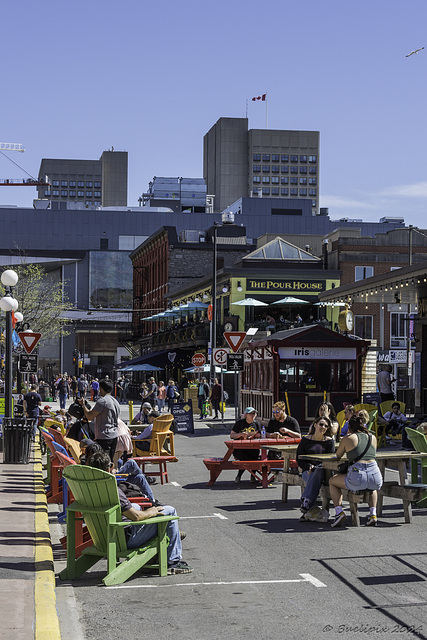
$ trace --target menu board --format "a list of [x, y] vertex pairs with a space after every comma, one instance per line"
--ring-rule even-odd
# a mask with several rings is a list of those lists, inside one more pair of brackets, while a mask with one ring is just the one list
[[171, 406], [172, 413], [174, 417], [176, 428], [178, 433], [194, 433], [194, 424], [192, 403], [191, 400], [187, 402], [180, 402], [176, 403]]

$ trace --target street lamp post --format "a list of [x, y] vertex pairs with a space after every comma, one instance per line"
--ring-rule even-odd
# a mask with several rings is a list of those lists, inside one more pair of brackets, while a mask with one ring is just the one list
[[216, 347], [217, 339], [217, 287], [217, 232], [219, 224], [214, 221], [213, 238], [213, 266], [212, 289], [212, 309], [211, 332], [211, 349], [210, 372], [211, 385], [213, 384], [215, 373], [215, 366], [213, 354]]
[[6, 313], [5, 330], [5, 418], [12, 418], [12, 390], [13, 386], [12, 369], [12, 312], [16, 311], [18, 307], [18, 302], [13, 296], [13, 287], [18, 283], [18, 276], [14, 270], [5, 270], [1, 276], [1, 281], [6, 290], [6, 295], [0, 299], [0, 308]]

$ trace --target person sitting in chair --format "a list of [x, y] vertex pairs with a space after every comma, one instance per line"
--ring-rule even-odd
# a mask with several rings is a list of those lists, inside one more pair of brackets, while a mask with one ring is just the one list
[[[136, 448], [142, 451], [149, 451], [150, 447], [150, 441], [153, 427], [153, 423], [156, 418], [160, 417], [160, 412], [152, 410], [148, 415], [148, 424], [146, 428], [139, 434], [135, 436], [132, 436], [132, 439], [136, 441]], [[142, 440], [144, 442], [137, 442]]]
[[386, 430], [387, 435], [390, 433], [394, 436], [399, 434], [407, 421], [407, 417], [400, 411], [400, 405], [398, 402], [394, 402], [392, 405], [391, 411], [386, 412], [383, 417], [387, 423]]
[[[119, 499], [123, 519], [127, 519], [134, 522], [147, 521], [146, 524], [136, 526], [132, 525], [125, 529], [128, 549], [136, 549], [142, 546], [157, 534], [157, 524], [150, 524], [148, 519], [162, 515], [176, 515], [176, 510], [170, 506], [157, 506], [149, 508], [143, 511], [137, 503], [131, 503], [119, 487], [118, 489]], [[186, 562], [182, 560], [182, 548], [180, 532], [177, 520], [171, 520], [167, 525], [166, 529], [169, 542], [167, 551], [168, 565], [168, 575], [177, 574], [190, 573], [194, 570]], [[111, 459], [105, 451], [100, 451], [92, 456], [90, 466], [107, 472], [111, 473], [112, 465]]]

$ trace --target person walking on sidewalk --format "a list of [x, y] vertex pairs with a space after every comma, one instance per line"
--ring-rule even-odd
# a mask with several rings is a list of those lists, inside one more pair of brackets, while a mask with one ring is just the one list
[[210, 393], [210, 389], [208, 384], [206, 378], [202, 377], [200, 383], [198, 386], [198, 394], [197, 399], [198, 403], [198, 407], [200, 411], [200, 419], [202, 420], [207, 415], [206, 408], [206, 403], [209, 397]]

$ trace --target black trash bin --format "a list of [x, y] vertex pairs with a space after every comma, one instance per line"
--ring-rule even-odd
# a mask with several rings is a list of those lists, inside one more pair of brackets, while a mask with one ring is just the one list
[[4, 418], [3, 423], [3, 427], [4, 463], [13, 464], [29, 464], [30, 445], [33, 431], [33, 426], [34, 420], [25, 418]]

